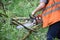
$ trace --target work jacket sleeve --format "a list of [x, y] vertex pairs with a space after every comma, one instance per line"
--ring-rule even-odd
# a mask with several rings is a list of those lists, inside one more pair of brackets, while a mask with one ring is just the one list
[[40, 2], [48, 3], [47, 2], [47, 0], [40, 0]]

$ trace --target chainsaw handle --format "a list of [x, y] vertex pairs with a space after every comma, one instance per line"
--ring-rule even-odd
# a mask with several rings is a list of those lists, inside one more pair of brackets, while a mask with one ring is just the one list
[[30, 13], [29, 16], [31, 19], [35, 18], [35, 15], [32, 16]]

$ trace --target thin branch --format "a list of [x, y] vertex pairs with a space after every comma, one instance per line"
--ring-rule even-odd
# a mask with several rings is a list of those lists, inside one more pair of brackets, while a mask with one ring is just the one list
[[28, 17], [15, 17], [17, 18], [13, 18], [11, 19], [20, 20], [30, 20], [30, 18]]

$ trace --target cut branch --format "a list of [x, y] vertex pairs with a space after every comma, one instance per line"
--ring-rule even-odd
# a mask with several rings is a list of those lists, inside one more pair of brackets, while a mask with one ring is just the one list
[[9, 17], [5, 14], [0, 13], [0, 17], [1, 16]]

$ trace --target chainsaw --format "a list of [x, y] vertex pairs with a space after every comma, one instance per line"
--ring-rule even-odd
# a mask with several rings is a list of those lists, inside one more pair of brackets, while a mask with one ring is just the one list
[[[29, 15], [30, 19], [28, 22], [23, 24], [19, 23], [20, 25], [17, 26], [17, 29], [26, 28], [28, 30], [30, 30], [35, 31], [31, 29], [33, 28], [32, 27], [42, 23], [42, 19], [39, 15], [37, 16], [31, 17], [33, 16]], [[17, 22], [17, 21], [16, 20], [16, 22]]]

